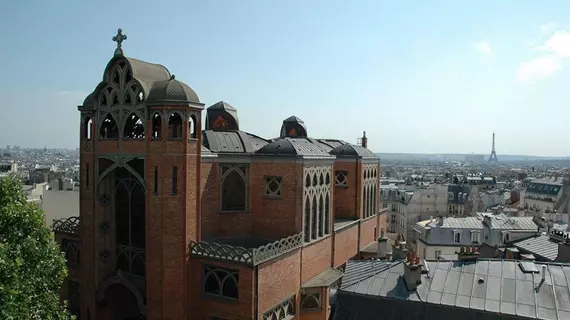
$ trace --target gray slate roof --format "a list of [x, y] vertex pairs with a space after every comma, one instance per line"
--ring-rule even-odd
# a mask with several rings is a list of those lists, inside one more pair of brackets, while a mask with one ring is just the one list
[[328, 147], [316, 139], [306, 138], [291, 138], [287, 137], [287, 138], [278, 139], [264, 146], [257, 151], [258, 154], [275, 155], [305, 156], [325, 156], [329, 157], [331, 156], [328, 151]]
[[268, 141], [252, 134], [241, 131], [224, 131], [204, 130], [202, 135], [203, 139], [202, 143], [204, 147], [214, 153], [251, 153], [255, 152], [259, 149], [268, 144]]
[[[443, 228], [472, 229], [480, 229], [484, 228], [483, 215], [492, 215], [492, 224], [490, 229], [511, 230], [537, 230], [537, 226], [533, 221], [533, 217], [509, 217], [503, 214], [498, 214], [494, 215], [487, 213], [477, 213], [477, 217], [459, 217], [461, 218], [450, 217], [444, 218]], [[435, 226], [438, 222], [433, 222], [428, 225], [431, 226]]]
[[168, 80], [158, 81], [153, 84], [147, 99], [147, 104], [179, 103], [186, 104], [191, 103], [200, 104], [200, 101], [196, 92], [183, 82], [174, 79], [174, 75]]
[[[379, 310], [373, 306], [386, 304], [387, 308], [394, 302], [405, 301], [431, 305], [440, 308], [455, 307], [448, 310], [466, 309], [480, 315], [497, 315], [486, 319], [493, 319], [505, 316], [511, 318], [517, 317], [523, 319], [551, 319], [555, 320], [570, 319], [570, 264], [543, 263], [546, 267], [545, 281], [541, 284], [542, 266], [537, 264], [538, 273], [524, 273], [517, 260], [479, 260], [475, 261], [427, 261], [425, 268], [427, 272], [422, 275], [421, 283], [415, 291], [409, 293], [403, 279], [404, 265], [403, 261], [393, 262], [369, 261], [348, 261], [340, 290], [334, 319], [376, 319], [374, 313], [365, 316], [364, 309]], [[408, 310], [405, 306], [399, 312], [402, 319], [407, 319]], [[454, 318], [446, 315], [445, 319]]]
[[534, 237], [528, 238], [511, 243], [514, 247], [526, 252], [531, 253], [536, 257], [543, 258], [540, 260], [553, 261], [557, 258], [558, 254], [558, 242], [551, 240], [548, 235], [541, 234], [541, 235]]
[[366, 148], [358, 145], [350, 144], [344, 144], [339, 146], [338, 146], [331, 150], [330, 154], [340, 157], [347, 157], [368, 158], [377, 158], [378, 156], [374, 153]]

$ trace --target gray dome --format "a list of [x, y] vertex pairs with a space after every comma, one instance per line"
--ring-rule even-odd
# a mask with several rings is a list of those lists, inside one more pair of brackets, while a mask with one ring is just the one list
[[181, 81], [175, 80], [174, 75], [168, 80], [158, 81], [153, 83], [152, 87], [146, 101], [147, 104], [189, 104], [187, 103], [201, 104], [195, 91]]
[[94, 105], [94, 92], [90, 94], [85, 98], [85, 99], [82, 105], [84, 107], [93, 107]]
[[341, 157], [347, 157], [370, 158], [377, 158], [378, 156], [374, 153], [368, 149], [358, 145], [350, 144], [343, 144], [331, 150], [329, 154]]

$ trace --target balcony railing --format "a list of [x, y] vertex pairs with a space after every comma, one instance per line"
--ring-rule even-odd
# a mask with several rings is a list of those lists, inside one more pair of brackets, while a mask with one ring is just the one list
[[60, 219], [54, 220], [52, 227], [52, 230], [57, 233], [63, 233], [75, 236], [79, 236], [79, 232], [80, 218], [78, 217], [71, 217], [64, 219]]
[[267, 244], [256, 248], [245, 248], [243, 247], [204, 241], [198, 242], [192, 241], [190, 245], [190, 255], [194, 257], [201, 258], [213, 259], [238, 263], [254, 266], [270, 260], [283, 254], [302, 246], [303, 242], [303, 232]]

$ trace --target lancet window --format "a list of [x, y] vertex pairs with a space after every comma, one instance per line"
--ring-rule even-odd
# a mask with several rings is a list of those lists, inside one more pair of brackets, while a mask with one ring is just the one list
[[303, 210], [304, 214], [304, 238], [305, 242], [309, 242], [331, 234], [331, 212], [330, 208], [331, 186], [331, 166], [315, 166], [313, 167], [305, 167], [304, 174], [304, 206]]
[[378, 191], [377, 187], [378, 171], [378, 166], [374, 164], [368, 164], [363, 166], [363, 175], [362, 179], [363, 183], [362, 191], [362, 198], [363, 218], [367, 218], [375, 215], [378, 211], [377, 204], [378, 197], [377, 196]]

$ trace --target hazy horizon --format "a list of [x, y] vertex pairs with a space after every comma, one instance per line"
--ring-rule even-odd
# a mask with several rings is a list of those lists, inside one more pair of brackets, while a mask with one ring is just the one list
[[[143, 0], [129, 7], [129, 15], [123, 10], [108, 10], [117, 6], [113, 1], [55, 3], [37, 0], [0, 3], [0, 36], [3, 40], [0, 52], [0, 91], [3, 115], [0, 119], [0, 145], [76, 147], [79, 143], [79, 113], [76, 108], [101, 80], [104, 68], [113, 55], [115, 44], [111, 39], [120, 27], [128, 37], [123, 44], [125, 55], [164, 66], [195, 90], [206, 107], [222, 99], [237, 108], [241, 129], [266, 138], [278, 137], [282, 120], [292, 115], [303, 119], [310, 137], [340, 139], [354, 144], [366, 130], [370, 149], [382, 153], [442, 154], [451, 151], [458, 154], [490, 154], [492, 132], [496, 133], [496, 150], [500, 160], [501, 154], [558, 157], [570, 154], [570, 42], [570, 0], [555, 0], [544, 3], [528, 0], [465, 2], [434, 0], [428, 2], [406, 1], [395, 2], [364, 0], [353, 3], [335, 0], [249, 1], [245, 2], [225, 1], [192, 2], [176, 0], [156, 11], [156, 2]], [[152, 17], [152, 23], [141, 23], [141, 17]]]

